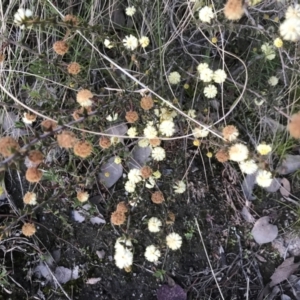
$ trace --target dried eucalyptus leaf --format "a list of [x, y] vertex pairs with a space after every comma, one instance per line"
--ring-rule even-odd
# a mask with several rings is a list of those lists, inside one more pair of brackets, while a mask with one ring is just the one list
[[152, 151], [150, 147], [141, 147], [137, 145], [136, 145], [132, 151], [130, 161], [129, 159], [128, 165], [129, 169], [131, 169], [135, 168], [139, 169], [144, 165], [150, 160], [149, 157]]
[[287, 178], [283, 178], [282, 177], [281, 182], [280, 192], [282, 196], [287, 197], [290, 195], [291, 190], [291, 186], [289, 180], [285, 179]]
[[61, 266], [59, 267], [57, 267], [54, 273], [54, 274], [56, 278], [59, 283], [63, 284], [71, 280], [72, 278], [72, 270]]
[[108, 188], [112, 187], [120, 178], [123, 174], [123, 168], [122, 164], [117, 164], [113, 161], [115, 161], [115, 157], [111, 157], [107, 162], [103, 164], [101, 168], [101, 172], [99, 174], [99, 178], [101, 183], [103, 184]]
[[0, 123], [2, 126], [3, 131], [3, 135], [9, 135], [15, 138], [18, 138], [25, 135], [28, 135], [28, 132], [25, 130], [20, 129], [15, 127], [15, 123], [19, 121], [19, 117], [14, 113], [12, 112], [8, 112], [2, 111], [0, 115]]
[[242, 188], [245, 198], [250, 201], [255, 199], [255, 196], [252, 195], [256, 180], [256, 173], [252, 174], [249, 174], [245, 177], [243, 182], [242, 184]]
[[280, 179], [276, 178], [273, 178], [273, 179], [270, 186], [266, 188], [263, 188], [268, 192], [273, 193], [277, 191], [281, 188]]
[[[113, 135], [119, 135], [123, 136], [127, 133], [128, 127], [126, 124], [122, 123], [120, 124], [114, 125], [105, 130], [105, 133]], [[123, 142], [123, 138], [119, 138], [120, 142]]]
[[287, 154], [277, 168], [277, 172], [281, 175], [285, 175], [293, 172], [299, 169], [300, 167], [300, 155], [291, 155]]

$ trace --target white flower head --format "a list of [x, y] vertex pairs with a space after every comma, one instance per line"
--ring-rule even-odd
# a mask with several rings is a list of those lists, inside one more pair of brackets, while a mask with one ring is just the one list
[[28, 192], [24, 195], [23, 199], [24, 203], [30, 205], [36, 205], [37, 203], [37, 197], [36, 193], [32, 192]]
[[140, 141], [139, 139], [138, 145], [139, 147], [144, 148], [149, 146], [149, 140], [147, 139], [141, 139]]
[[181, 194], [185, 192], [186, 190], [186, 185], [183, 181], [179, 181], [174, 185], [173, 189], [174, 187], [174, 192], [178, 194]]
[[251, 160], [247, 160], [240, 162], [240, 164], [239, 165], [242, 172], [246, 174], [252, 174], [256, 172], [258, 168], [258, 166], [255, 162], [254, 160], [250, 159]]
[[215, 18], [215, 16], [211, 7], [205, 6], [204, 7], [200, 9], [199, 14], [199, 18], [202, 22], [209, 23], [210, 23], [213, 18]]
[[172, 72], [171, 72], [168, 77], [169, 82], [171, 83], [169, 84], [174, 84], [174, 85], [179, 83], [181, 79], [181, 75], [176, 71]]
[[256, 183], [260, 186], [265, 188], [270, 186], [273, 180], [271, 172], [264, 170], [259, 170], [256, 176]]
[[136, 10], [137, 9], [133, 6], [129, 7], [127, 7], [125, 11], [126, 15], [129, 16], [133, 16], [135, 14]]
[[265, 155], [269, 154], [272, 150], [272, 149], [271, 145], [265, 144], [259, 144], [256, 148], [256, 149], [260, 155]]
[[294, 42], [298, 41], [300, 38], [300, 19], [296, 18], [298, 19], [287, 19], [280, 25], [279, 30], [280, 34], [284, 40], [286, 40]]
[[125, 248], [121, 248], [117, 251], [116, 252], [114, 257], [116, 266], [121, 269], [125, 268], [129, 268], [132, 265], [133, 261], [133, 254], [129, 249]]
[[161, 122], [159, 126], [159, 129], [162, 134], [168, 137], [174, 136], [173, 135], [175, 132], [175, 125], [173, 121], [169, 120], [165, 120]]
[[106, 119], [107, 121], [112, 122], [117, 120], [118, 118], [118, 113], [112, 113], [112, 114], [107, 116]]
[[37, 116], [33, 114], [27, 113], [25, 112], [23, 115], [22, 121], [26, 124], [31, 125], [36, 121]]
[[111, 144], [113, 145], [117, 145], [120, 141], [120, 140], [117, 136], [114, 136], [110, 137]]
[[18, 26], [20, 26], [20, 29], [25, 29], [25, 24], [22, 24], [32, 17], [33, 14], [31, 10], [27, 9], [19, 8], [15, 14], [14, 15], [14, 23]]
[[155, 188], [154, 187], [156, 183], [154, 177], [150, 176], [152, 177], [149, 177], [146, 181], [145, 187], [149, 189]]
[[156, 138], [157, 136], [157, 132], [156, 128], [152, 125], [147, 125], [145, 129], [144, 130], [144, 134], [146, 138], [151, 139]]
[[160, 111], [159, 118], [160, 116], [160, 121], [168, 120], [172, 121], [177, 115], [177, 112], [173, 110], [167, 109], [169, 108], [162, 107]]
[[136, 184], [141, 181], [142, 181], [141, 173], [139, 169], [137, 169], [133, 168], [135, 169], [131, 169], [128, 174], [128, 180], [133, 183]]
[[150, 39], [148, 37], [144, 36], [142, 36], [139, 40], [140, 45], [142, 48], [146, 48], [150, 43]]
[[272, 60], [276, 57], [276, 53], [274, 48], [273, 47], [273, 46], [268, 43], [264, 43], [261, 47], [261, 49], [265, 56], [267, 60]]
[[208, 136], [209, 132], [208, 130], [204, 128], [197, 127], [192, 130], [192, 131], [195, 138], [203, 138]]
[[117, 252], [119, 249], [123, 250], [121, 249], [126, 248], [130, 250], [131, 250], [132, 246], [133, 246], [131, 240], [129, 238], [123, 237], [121, 237], [117, 239], [114, 247]]
[[278, 83], [279, 79], [277, 77], [273, 76], [271, 76], [268, 80], [268, 84], [272, 86], [276, 86]]
[[109, 49], [113, 48], [114, 47], [110, 40], [109, 39], [105, 39], [104, 42], [104, 46]]
[[165, 159], [166, 155], [165, 150], [161, 147], [155, 147], [152, 151], [151, 155], [153, 159], [157, 161], [161, 161]]
[[126, 48], [130, 50], [135, 50], [138, 46], [138, 39], [131, 34], [129, 36], [125, 36], [125, 38], [123, 40], [123, 44], [125, 47]]
[[166, 238], [166, 242], [168, 247], [173, 250], [176, 250], [180, 248], [182, 244], [182, 238], [179, 234], [175, 233], [170, 233]]
[[196, 110], [192, 109], [190, 109], [187, 111], [187, 115], [192, 118], [196, 118]]
[[160, 221], [159, 219], [155, 217], [151, 217], [148, 222], [148, 228], [150, 232], [154, 232], [155, 233], [160, 231], [160, 228], [162, 225], [161, 219]]
[[159, 258], [161, 255], [160, 251], [158, 250], [156, 246], [152, 245], [146, 247], [145, 254], [144, 254], [146, 259], [151, 262], [157, 262]]
[[135, 191], [136, 185], [136, 184], [131, 181], [127, 181], [125, 184], [125, 190], [129, 193], [133, 193]]
[[130, 137], [136, 137], [137, 135], [137, 128], [136, 127], [132, 127], [127, 130], [127, 135]]
[[200, 73], [200, 80], [202, 80], [202, 81], [207, 83], [212, 81], [214, 74], [214, 73], [210, 68], [207, 68], [203, 69]]
[[206, 69], [209, 69], [209, 65], [206, 63], [201, 63], [197, 66], [197, 70], [199, 73], [200, 75], [202, 72], [203, 71]]
[[289, 6], [286, 12], [285, 17], [287, 19], [299, 19], [300, 17], [300, 5], [298, 4], [294, 5], [296, 6]]
[[240, 143], [236, 143], [238, 144], [235, 144], [229, 148], [229, 159], [233, 161], [240, 162], [241, 162], [247, 159], [248, 157], [249, 152], [248, 147]]
[[217, 94], [217, 90], [216, 86], [215, 86], [211, 84], [204, 88], [204, 92], [203, 90], [205, 96], [208, 98], [215, 98]]
[[225, 82], [225, 81], [227, 77], [227, 75], [225, 71], [221, 69], [219, 69], [215, 71], [213, 75], [213, 80], [215, 83], [219, 83], [220, 84], [224, 82]]

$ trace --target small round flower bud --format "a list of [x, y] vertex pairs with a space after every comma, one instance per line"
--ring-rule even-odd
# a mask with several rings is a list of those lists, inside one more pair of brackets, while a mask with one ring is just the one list
[[28, 154], [25, 159], [25, 164], [28, 168], [32, 167], [36, 167], [41, 163], [42, 163], [44, 159], [44, 154], [37, 150], [30, 150]]
[[63, 41], [58, 41], [54, 43], [53, 46], [54, 51], [59, 55], [63, 55], [68, 52], [69, 47], [67, 43]]
[[41, 124], [42, 130], [45, 132], [49, 132], [55, 130], [57, 127], [57, 123], [51, 120], [47, 120], [49, 119], [42, 121]]
[[70, 131], [62, 131], [62, 133], [58, 135], [57, 134], [57, 139], [58, 145], [62, 148], [68, 149], [74, 147], [74, 146], [77, 141], [77, 139], [74, 133]]
[[28, 168], [25, 175], [27, 181], [31, 182], [32, 183], [36, 183], [40, 181], [42, 177], [43, 174], [42, 171], [41, 171], [36, 168], [32, 167], [33, 168]]
[[151, 197], [152, 202], [156, 204], [160, 204], [164, 201], [164, 197], [162, 193], [163, 192], [157, 191], [153, 193]]
[[108, 149], [111, 145], [111, 141], [108, 137], [104, 136], [100, 138], [99, 142], [99, 146], [103, 149]]
[[74, 154], [80, 157], [85, 158], [91, 155], [93, 149], [92, 145], [88, 142], [84, 141], [78, 141], [74, 146], [73, 151], [74, 149]]
[[128, 208], [126, 203], [124, 202], [126, 201], [123, 201], [119, 202], [117, 206], [116, 211], [124, 213], [128, 212]]
[[156, 147], [160, 146], [161, 142], [162, 141], [158, 138], [152, 138], [154, 139], [149, 139], [149, 143], [152, 147]]
[[35, 234], [36, 230], [35, 225], [31, 223], [25, 223], [22, 227], [22, 232], [24, 236], [25, 234], [25, 236], [29, 237]]
[[140, 175], [145, 179], [149, 178], [152, 174], [153, 173], [152, 169], [148, 166], [145, 166], [141, 168], [140, 171]]
[[223, 163], [229, 160], [229, 156], [228, 152], [224, 149], [220, 149], [215, 155], [216, 159], [220, 162]]
[[89, 197], [89, 193], [88, 192], [80, 191], [78, 192], [77, 193], [77, 197], [78, 201], [83, 202], [84, 202], [88, 201]]
[[149, 110], [153, 107], [154, 103], [152, 97], [150, 96], [146, 96], [142, 98], [140, 102], [141, 107], [145, 110]]
[[36, 205], [37, 203], [36, 199], [37, 199], [36, 193], [30, 192], [28, 192], [24, 195], [23, 200], [24, 204], [31, 205]]
[[80, 66], [77, 62], [73, 62], [69, 64], [67, 68], [69, 74], [73, 75], [77, 75], [80, 71]]
[[115, 225], [121, 225], [125, 222], [126, 218], [125, 214], [122, 212], [118, 211], [114, 211], [111, 216], [111, 223]]
[[126, 112], [125, 120], [126, 119], [128, 123], [133, 123], [137, 121], [139, 117], [136, 111], [130, 111]]
[[10, 156], [20, 149], [20, 147], [16, 140], [11, 137], [2, 137], [4, 138], [0, 138], [0, 154], [4, 157], [8, 157]]
[[84, 90], [80, 90], [77, 94], [77, 101], [81, 106], [86, 107], [92, 106], [93, 102], [91, 99], [92, 97], [93, 99], [93, 95], [90, 90], [86, 89], [82, 89]]

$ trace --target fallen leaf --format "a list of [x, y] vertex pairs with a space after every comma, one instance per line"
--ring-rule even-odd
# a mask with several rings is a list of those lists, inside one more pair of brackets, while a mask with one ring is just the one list
[[117, 164], [113, 161], [115, 161], [115, 157], [111, 157], [108, 161], [101, 166], [101, 172], [99, 173], [99, 177], [102, 184], [103, 184], [108, 188], [112, 187], [121, 177], [123, 174], [123, 168], [122, 164]]
[[281, 186], [280, 181], [281, 180], [277, 178], [273, 178], [273, 179], [270, 186], [264, 189], [268, 192], [273, 193], [279, 190]]
[[276, 171], [281, 175], [285, 175], [293, 172], [299, 169], [300, 167], [300, 155], [291, 155], [287, 154], [280, 164], [278, 166]]
[[72, 216], [75, 221], [81, 223], [84, 221], [85, 221], [85, 219], [84, 215], [77, 211], [78, 210], [73, 210], [72, 212]]
[[163, 284], [157, 291], [157, 300], [185, 300], [187, 299], [187, 295], [185, 291], [178, 285], [176, 283], [174, 286], [170, 286], [167, 284]]
[[270, 287], [272, 287], [280, 283], [285, 280], [297, 270], [300, 265], [300, 262], [296, 263], [294, 263], [294, 257], [290, 257], [283, 261], [283, 262], [275, 271], [271, 277]]
[[281, 181], [281, 185], [280, 192], [282, 196], [287, 197], [290, 195], [291, 188], [289, 180], [285, 179], [287, 178], [282, 178]]
[[101, 278], [89, 278], [86, 282], [86, 284], [90, 284], [91, 285], [95, 284], [101, 280]]
[[255, 199], [255, 196], [252, 195], [255, 184], [256, 176], [256, 172], [253, 174], [249, 174], [245, 177], [243, 182], [242, 185], [242, 190], [244, 194], [246, 200], [250, 200], [250, 201]]
[[244, 206], [241, 211], [241, 214], [245, 221], [247, 222], [254, 223], [255, 220], [251, 213], [249, 211], [247, 207], [245, 206]]
[[97, 225], [102, 224], [106, 224], [106, 222], [103, 216], [101, 214], [101, 217], [97, 216], [93, 217], [90, 218], [90, 222], [94, 225], [95, 224], [99, 224]]
[[262, 244], [271, 242], [277, 237], [278, 233], [278, 229], [276, 225], [273, 225], [269, 223], [269, 218], [268, 216], [264, 216], [259, 219], [255, 222], [254, 226], [251, 232], [253, 236], [253, 237], [258, 244]]

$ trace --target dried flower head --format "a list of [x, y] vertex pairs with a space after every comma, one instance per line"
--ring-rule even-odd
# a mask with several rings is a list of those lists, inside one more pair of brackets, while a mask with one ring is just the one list
[[91, 155], [93, 149], [92, 145], [88, 142], [84, 141], [78, 141], [74, 146], [73, 151], [74, 149], [74, 154], [80, 157], [85, 158]]
[[126, 222], [126, 217], [124, 213], [120, 211], [114, 211], [111, 215], [111, 223], [115, 225], [120, 225], [124, 224], [125, 220]]
[[143, 166], [140, 170], [140, 175], [145, 179], [149, 178], [152, 174], [153, 173], [152, 169], [148, 166]]
[[45, 132], [49, 132], [55, 130], [57, 127], [57, 123], [51, 120], [47, 120], [49, 119], [42, 121], [41, 124], [42, 130]]
[[25, 175], [27, 181], [28, 181], [32, 183], [36, 183], [40, 181], [43, 175], [42, 171], [38, 170], [37, 168], [31, 167], [32, 168], [28, 168]]
[[99, 146], [103, 149], [107, 149], [111, 146], [111, 142], [110, 138], [106, 137], [107, 136], [102, 136], [99, 141]]
[[240, 143], [237, 143], [229, 148], [229, 159], [233, 161], [240, 162], [246, 160], [248, 157], [249, 152], [248, 148], [244, 145]]
[[228, 152], [224, 149], [220, 149], [215, 155], [216, 159], [220, 162], [223, 163], [229, 160], [229, 156]]
[[68, 73], [72, 75], [77, 75], [80, 71], [81, 67], [80, 66], [77, 62], [70, 62], [72, 63], [68, 64], [67, 69]]
[[78, 201], [83, 202], [84, 202], [88, 201], [89, 197], [89, 193], [85, 191], [78, 191], [77, 193], [77, 197]]
[[128, 208], [126, 202], [124, 201], [120, 201], [122, 202], [119, 202], [117, 206], [116, 211], [121, 212], [125, 214], [127, 211], [128, 213]]
[[243, 2], [242, 0], [228, 0], [224, 8], [224, 14], [227, 19], [232, 20], [238, 20], [242, 17], [244, 13], [244, 9]]
[[28, 237], [29, 237], [35, 234], [36, 230], [35, 225], [32, 223], [25, 223], [22, 227], [22, 231], [23, 235], [27, 236]]
[[24, 123], [30, 125], [34, 122], [36, 121], [37, 117], [38, 116], [32, 113], [24, 113], [23, 117], [22, 119]]
[[235, 126], [231, 125], [227, 125], [229, 126], [224, 127], [222, 131], [223, 136], [225, 139], [226, 140], [231, 142], [232, 141], [236, 140], [239, 134], [238, 130]]
[[64, 41], [58, 41], [53, 44], [53, 50], [59, 55], [63, 55], [67, 53], [69, 48], [68, 44]]
[[83, 89], [78, 92], [76, 97], [77, 101], [81, 106], [86, 107], [92, 106], [93, 102], [91, 99], [92, 97], [93, 99], [93, 95], [90, 90], [86, 89]]
[[164, 197], [162, 192], [158, 191], [157, 191], [153, 193], [151, 197], [151, 201], [156, 204], [160, 204], [164, 201]]
[[30, 150], [28, 154], [25, 159], [25, 164], [28, 168], [31, 167], [36, 167], [41, 163], [43, 162], [44, 158], [44, 157], [43, 153], [37, 150]]
[[162, 141], [158, 138], [151, 138], [153, 139], [149, 139], [149, 143], [152, 147], [156, 147], [160, 146], [161, 142]]
[[23, 198], [23, 202], [28, 205], [36, 205], [37, 203], [37, 197], [36, 193], [31, 192], [27, 192], [24, 196]]
[[90, 114], [92, 111], [92, 107], [81, 107], [81, 108], [74, 111], [72, 115], [75, 121], [76, 120], [77, 120], [81, 118], [86, 116], [86, 114]]
[[132, 123], [136, 122], [139, 118], [138, 113], [135, 111], [128, 111], [127, 113], [126, 111], [125, 119], [126, 119], [128, 123]]
[[77, 141], [77, 139], [74, 133], [70, 131], [62, 131], [61, 134], [57, 135], [57, 140], [58, 144], [61, 148], [70, 149], [68, 148], [73, 148], [75, 144]]
[[140, 102], [140, 106], [145, 110], [149, 110], [153, 107], [154, 103], [152, 98], [149, 94], [148, 96], [144, 96], [141, 100]]
[[64, 22], [71, 24], [69, 25], [77, 26], [79, 23], [79, 21], [77, 17], [73, 15], [69, 14], [67, 14], [64, 18]]
[[297, 113], [292, 115], [291, 118], [291, 119], [288, 125], [288, 130], [290, 134], [293, 138], [298, 139], [300, 138], [300, 112]]
[[8, 157], [10, 156], [20, 149], [20, 147], [16, 140], [11, 137], [4, 137], [0, 138], [0, 154], [4, 157]]

